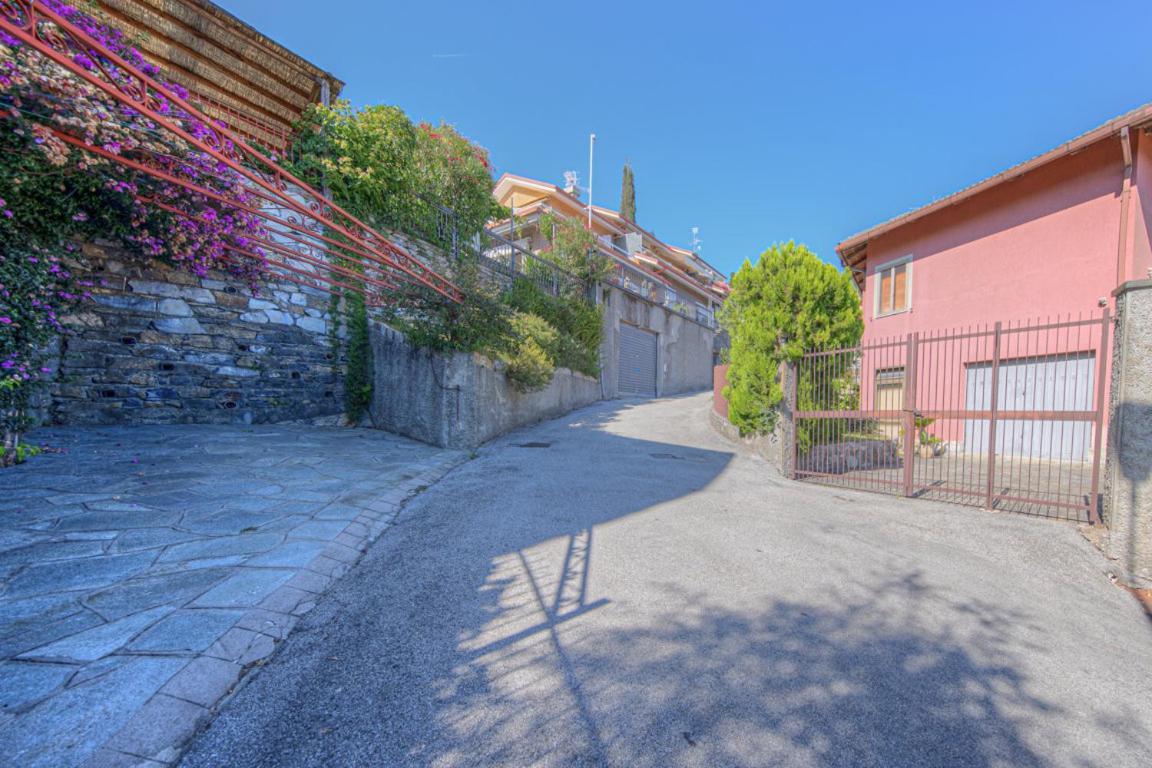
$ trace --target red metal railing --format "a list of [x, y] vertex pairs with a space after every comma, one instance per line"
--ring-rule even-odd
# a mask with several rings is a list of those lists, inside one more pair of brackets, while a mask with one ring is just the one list
[[[397, 293], [419, 287], [458, 304], [466, 298], [460, 289], [419, 260], [288, 172], [265, 154], [249, 145], [241, 133], [210, 119], [199, 110], [38, 0], [0, 0], [0, 29], [118, 102], [150, 119], [159, 130], [166, 131], [215, 160], [240, 177], [258, 204], [244, 206], [209, 188], [167, 173], [163, 164], [145, 154], [132, 159], [91, 145], [55, 126], [51, 129], [62, 141], [113, 162], [243, 210], [265, 221], [269, 235], [257, 243], [278, 278], [325, 290], [351, 287], [364, 292], [372, 305], [386, 303]], [[97, 64], [89, 69], [74, 61], [80, 54]], [[251, 258], [256, 254], [233, 248], [239, 258]]]
[[999, 323], [957, 331], [922, 333], [867, 342], [858, 347], [809, 351], [792, 370], [789, 390], [796, 404], [792, 467], [797, 479], [1091, 522], [1100, 522], [1100, 469], [1103, 451], [1109, 313], [1098, 317], [1018, 324]]
[[239, 109], [234, 108], [200, 91], [191, 91], [189, 100], [204, 105], [206, 112], [212, 112], [214, 116], [224, 121], [230, 129], [239, 134], [248, 141], [257, 143], [282, 153], [287, 151], [292, 139], [291, 132], [264, 120], [255, 117]]

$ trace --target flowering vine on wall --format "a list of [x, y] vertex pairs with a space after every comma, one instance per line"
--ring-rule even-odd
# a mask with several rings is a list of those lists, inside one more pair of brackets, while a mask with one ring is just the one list
[[[244, 208], [259, 206], [237, 172], [183, 140], [15, 38], [0, 32], [0, 415], [0, 466], [18, 456], [19, 435], [28, 425], [27, 409], [32, 386], [49, 372], [43, 356], [53, 337], [64, 330], [59, 318], [84, 298], [89, 287], [73, 275], [70, 253], [80, 239], [99, 237], [118, 239], [135, 248], [143, 258], [161, 258], [201, 276], [220, 269], [254, 285], [268, 269], [257, 240], [268, 237], [259, 217]], [[161, 83], [171, 97], [189, 98], [182, 86], [161, 80], [158, 68], [146, 62], [121, 32], [58, 0], [39, 0], [43, 6], [59, 14], [117, 56]], [[74, 47], [69, 54], [77, 66], [116, 81], [121, 72], [113, 62], [86, 48]], [[194, 137], [201, 138], [212, 130], [160, 93], [156, 110], [178, 119]], [[78, 148], [60, 138], [61, 132], [103, 152], [168, 173], [174, 181], [163, 181], [125, 164]]]

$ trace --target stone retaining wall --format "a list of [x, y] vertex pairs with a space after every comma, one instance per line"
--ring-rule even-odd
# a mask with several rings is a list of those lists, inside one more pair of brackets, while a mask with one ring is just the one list
[[264, 283], [255, 297], [244, 283], [220, 274], [201, 278], [158, 261], [147, 260], [105, 241], [84, 245], [81, 267], [97, 283], [92, 299], [64, 320], [71, 332], [61, 340], [51, 394], [43, 415], [56, 424], [142, 423], [252, 423], [286, 421], [341, 414], [343, 410], [343, 369], [330, 339], [329, 296], [325, 293], [288, 283]]

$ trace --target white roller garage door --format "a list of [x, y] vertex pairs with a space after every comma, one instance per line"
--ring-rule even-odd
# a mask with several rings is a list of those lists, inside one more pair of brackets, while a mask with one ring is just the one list
[[657, 334], [622, 323], [619, 327], [618, 390], [621, 395], [656, 396]]
[[[1001, 362], [997, 398], [998, 410], [1038, 411], [1087, 411], [1093, 409], [1094, 354], [1085, 354]], [[1091, 424], [1087, 422], [1004, 420], [997, 424], [996, 452], [1003, 455], [1070, 460], [1086, 460], [1091, 454]], [[984, 363], [967, 366], [965, 406], [970, 410], [987, 410], [991, 403], [991, 364]], [[965, 452], [986, 453], [988, 439], [988, 421], [968, 419], [965, 423]]]

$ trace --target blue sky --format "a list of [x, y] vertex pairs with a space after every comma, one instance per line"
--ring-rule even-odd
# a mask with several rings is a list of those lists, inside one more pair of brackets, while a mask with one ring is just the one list
[[598, 133], [594, 201], [617, 207], [622, 163], [629, 158], [636, 173], [638, 222], [671, 244], [689, 245], [692, 225], [700, 227], [703, 257], [727, 273], [777, 240], [796, 239], [832, 262], [838, 240], [1034, 155], [1152, 99], [1152, 49], [1141, 41], [1152, 26], [1150, 3], [885, 3], [629, 2], [539, 3], [331, 1], [318, 8], [314, 0], [216, 0], [221, 6], [347, 82], [344, 95], [355, 104], [396, 103], [416, 120], [446, 120], [491, 151], [497, 169], [561, 183], [564, 170], [575, 169], [586, 182], [588, 133]]

